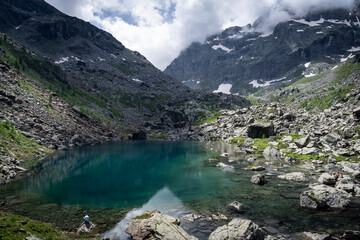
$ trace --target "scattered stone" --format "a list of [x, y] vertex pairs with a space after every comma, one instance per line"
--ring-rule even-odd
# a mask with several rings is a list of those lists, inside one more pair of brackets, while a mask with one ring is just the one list
[[192, 223], [197, 219], [201, 218], [203, 216], [196, 214], [192, 213], [190, 214], [184, 215], [182, 218], [187, 221]]
[[244, 169], [244, 170], [251, 171], [262, 171], [266, 169], [262, 166], [249, 166], [245, 168]]
[[339, 178], [336, 183], [335, 188], [339, 189], [344, 190], [347, 192], [354, 192], [355, 188], [355, 187], [358, 183], [357, 181], [348, 176], [344, 176], [343, 178]]
[[303, 147], [307, 146], [310, 141], [310, 137], [308, 135], [304, 137], [299, 139], [294, 140], [294, 142], [299, 148], [303, 148]]
[[222, 169], [234, 169], [234, 167], [230, 165], [225, 164], [221, 162], [220, 162], [215, 166]]
[[338, 177], [334, 174], [325, 173], [321, 174], [317, 181], [322, 184], [329, 185], [335, 185]]
[[264, 239], [266, 235], [265, 231], [262, 229], [257, 225], [251, 221], [246, 219], [235, 218], [226, 225], [219, 227], [213, 232], [211, 234], [209, 238], [209, 240], [222, 240], [233, 239], [244, 240], [249, 239], [257, 240]]
[[251, 182], [258, 185], [264, 185], [265, 183], [265, 176], [262, 174], [255, 174], [257, 175], [253, 175], [251, 178]]
[[281, 155], [280, 151], [276, 148], [272, 146], [268, 146], [268, 148], [267, 146], [263, 153], [264, 157], [268, 160], [275, 160], [280, 158], [281, 156]]
[[229, 208], [237, 212], [243, 212], [247, 210], [248, 208], [249, 210], [249, 206], [248, 206], [237, 201], [235, 201], [228, 205]]
[[219, 213], [215, 213], [211, 215], [212, 220], [218, 221], [223, 220], [228, 220], [228, 218], [223, 214]]
[[278, 178], [291, 181], [299, 182], [303, 182], [307, 181], [307, 179], [304, 173], [298, 172], [294, 172], [292, 173], [288, 173], [284, 175], [279, 175]]
[[315, 209], [330, 208], [343, 208], [347, 206], [350, 202], [351, 194], [347, 193], [346, 191], [322, 184], [318, 185], [311, 186], [310, 190], [304, 191], [300, 196], [300, 206], [307, 208]]

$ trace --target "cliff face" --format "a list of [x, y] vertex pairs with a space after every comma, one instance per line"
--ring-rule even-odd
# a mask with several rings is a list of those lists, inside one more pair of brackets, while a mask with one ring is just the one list
[[218, 89], [219, 85], [226, 83], [232, 85], [231, 93], [249, 94], [258, 88], [289, 80], [297, 80], [311, 73], [307, 72], [308, 63], [315, 62], [334, 63], [343, 61], [348, 57], [360, 51], [360, 43], [359, 38], [360, 28], [358, 5], [352, 10], [340, 9], [310, 14], [303, 19], [296, 19], [278, 24], [270, 35], [257, 32], [258, 27], [267, 19], [259, 19], [253, 26], [237, 27], [231, 27], [219, 34], [211, 36], [203, 43], [194, 43], [180, 54], [164, 71], [190, 87], [210, 91]]

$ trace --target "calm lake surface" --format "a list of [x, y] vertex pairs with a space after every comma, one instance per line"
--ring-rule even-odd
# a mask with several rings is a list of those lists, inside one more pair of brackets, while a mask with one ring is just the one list
[[[177, 217], [190, 213], [197, 213], [207, 216], [217, 212], [222, 213], [230, 218], [237, 217], [248, 218], [265, 227], [272, 234], [314, 230], [331, 232], [336, 230], [347, 229], [359, 230], [358, 222], [360, 218], [359, 204], [355, 202], [347, 210], [314, 212], [302, 210], [299, 206], [299, 193], [307, 188], [308, 183], [303, 184], [293, 183], [277, 179], [276, 175], [285, 171], [275, 165], [266, 169], [268, 183], [263, 186], [251, 185], [250, 178], [255, 173], [241, 170], [249, 164], [245, 160], [247, 156], [237, 155], [234, 151], [233, 146], [222, 143], [207, 144], [194, 142], [130, 141], [82, 147], [69, 151], [56, 153], [37, 166], [34, 174], [14, 182], [0, 190], [0, 209], [28, 216], [39, 220], [53, 222], [68, 230], [75, 230], [84, 214], [89, 214], [99, 230], [112, 239], [124, 239], [128, 237], [124, 232], [127, 223], [130, 219], [147, 211], [157, 209], [167, 214]], [[205, 218], [194, 223], [181, 222], [181, 226], [191, 234], [205, 240], [216, 227], [226, 224], [226, 221], [218, 222], [210, 221]], [[225, 171], [215, 167], [216, 163], [212, 163], [207, 160], [224, 152], [230, 153], [230, 158], [219, 158], [222, 162], [236, 166], [234, 171]], [[234, 200], [247, 204], [250, 208], [242, 213], [236, 213], [225, 207]]]

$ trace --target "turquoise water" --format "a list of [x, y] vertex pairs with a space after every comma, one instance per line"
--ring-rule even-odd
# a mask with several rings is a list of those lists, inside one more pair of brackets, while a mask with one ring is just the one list
[[215, 192], [232, 183], [228, 178], [224, 178], [224, 173], [214, 168], [203, 168], [203, 161], [208, 159], [213, 154], [204, 148], [204, 144], [185, 142], [180, 143], [168, 142], [130, 142], [114, 143], [98, 146], [91, 146], [79, 148], [70, 152], [65, 152], [57, 154], [38, 168], [38, 174], [23, 180], [23, 193], [43, 195], [51, 201], [60, 205], [75, 205], [117, 208], [128, 207], [136, 207], [145, 203], [160, 190], [165, 186], [183, 201], [194, 200]]
[[[145, 211], [157, 209], [164, 213], [180, 218], [186, 214], [195, 212], [208, 217], [213, 213], [220, 212], [231, 218], [240, 217], [251, 219], [261, 226], [266, 228], [272, 234], [282, 233], [286, 234], [303, 231], [325, 231], [329, 232], [348, 229], [359, 230], [358, 222], [360, 215], [359, 203], [355, 201], [346, 210], [313, 212], [301, 209], [299, 205], [299, 194], [307, 188], [308, 183], [294, 183], [278, 179], [277, 176], [285, 171], [299, 171], [295, 166], [286, 170], [275, 164], [266, 168], [267, 182], [264, 186], [253, 185], [250, 181], [251, 176], [256, 173], [242, 170], [249, 164], [246, 160], [248, 156], [235, 154], [233, 146], [222, 143], [207, 144], [195, 142], [129, 141], [82, 147], [63, 152], [57, 152], [36, 167], [35, 173], [21, 179], [0, 190], [0, 209], [31, 217], [38, 220], [52, 222], [67, 230], [75, 231], [84, 214], [89, 214], [98, 227], [99, 231], [115, 239], [127, 239], [124, 230], [129, 220]], [[181, 227], [200, 239], [206, 239], [212, 231], [227, 222], [209, 221], [205, 218], [194, 223], [181, 222]], [[234, 171], [226, 171], [216, 168], [216, 162], [209, 162], [208, 159], [224, 152], [230, 153], [230, 158], [219, 158], [222, 162], [235, 166]], [[238, 201], [249, 206], [247, 211], [240, 213], [233, 212], [226, 206], [233, 201]], [[265, 160], [259, 159], [259, 164], [264, 165]], [[316, 181], [316, 177], [310, 177], [310, 182]]]

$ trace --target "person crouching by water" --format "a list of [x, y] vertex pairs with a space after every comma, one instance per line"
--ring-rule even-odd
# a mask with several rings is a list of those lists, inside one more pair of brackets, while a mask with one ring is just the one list
[[94, 225], [91, 221], [90, 223], [90, 217], [87, 215], [85, 215], [83, 219], [84, 219], [84, 220], [79, 227], [77, 233], [80, 234], [90, 233], [91, 230], [95, 228], [95, 223]]

